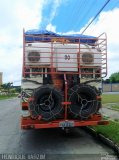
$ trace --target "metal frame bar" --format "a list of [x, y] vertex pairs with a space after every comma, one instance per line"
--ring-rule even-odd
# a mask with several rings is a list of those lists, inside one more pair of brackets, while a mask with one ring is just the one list
[[[37, 120], [32, 120], [30, 117], [26, 118], [21, 117], [21, 128], [24, 129], [33, 129], [48, 128], [57, 128], [59, 127], [59, 123], [62, 122], [67, 121], [67, 120], [67, 119], [54, 121], [50, 122], [44, 122]], [[102, 120], [102, 119], [101, 115], [94, 115], [93, 117], [87, 120], [73, 120], [74, 122], [74, 127], [83, 126], [88, 126], [103, 125], [107, 125], [109, 122], [106, 120]], [[72, 119], [68, 120], [69, 121], [72, 121]]]
[[[67, 81], [66, 74], [64, 74], [65, 87], [65, 103], [66, 101], [67, 103], [68, 91], [68, 85]], [[64, 114], [65, 121], [67, 118], [67, 106], [68, 108], [67, 104], [66, 102], [65, 106], [65, 116]]]

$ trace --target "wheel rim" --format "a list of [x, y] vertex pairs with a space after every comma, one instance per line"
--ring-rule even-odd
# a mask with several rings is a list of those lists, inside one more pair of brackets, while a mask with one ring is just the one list
[[52, 99], [49, 99], [49, 95], [45, 95], [43, 96], [42, 97], [38, 99], [38, 105], [37, 103], [38, 107], [40, 107], [43, 111], [47, 112], [51, 111], [55, 106], [54, 104], [55, 104], [53, 97]]

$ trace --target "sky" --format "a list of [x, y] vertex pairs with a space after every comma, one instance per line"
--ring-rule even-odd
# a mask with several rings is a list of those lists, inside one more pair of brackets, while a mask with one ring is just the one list
[[[0, 72], [3, 72], [3, 83], [12, 82], [16, 85], [19, 85], [21, 80], [22, 67], [23, 33], [23, 28], [25, 28], [25, 31], [31, 29], [46, 29], [60, 34], [81, 33], [101, 8], [108, 0], [0, 0]], [[107, 79], [113, 72], [119, 72], [119, 12], [119, 0], [111, 0], [108, 4], [100, 14], [90, 26], [84, 33], [86, 35], [97, 36], [106, 31], [107, 36], [108, 52], [108, 74]]]

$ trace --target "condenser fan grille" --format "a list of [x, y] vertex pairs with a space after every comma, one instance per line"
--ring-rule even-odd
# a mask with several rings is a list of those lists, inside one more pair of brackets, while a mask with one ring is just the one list
[[93, 63], [94, 59], [94, 55], [90, 53], [83, 53], [82, 58], [82, 62], [86, 64], [90, 64]]
[[35, 51], [32, 51], [28, 53], [28, 60], [31, 62], [38, 62], [40, 59], [40, 53]]

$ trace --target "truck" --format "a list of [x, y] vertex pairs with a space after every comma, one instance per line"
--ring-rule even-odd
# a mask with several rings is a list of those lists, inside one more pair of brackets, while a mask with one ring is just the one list
[[88, 126], [101, 125], [107, 125], [108, 121], [104, 119], [100, 111], [102, 107], [101, 98], [101, 88], [102, 78], [107, 75], [107, 41], [106, 32], [97, 37], [78, 34], [64, 35], [55, 33], [47, 30], [34, 29], [27, 31], [23, 30], [23, 58], [22, 77], [22, 81], [21, 85], [22, 89], [21, 96], [21, 129], [29, 129], [52, 128], [60, 128], [64, 129], [72, 127]]

